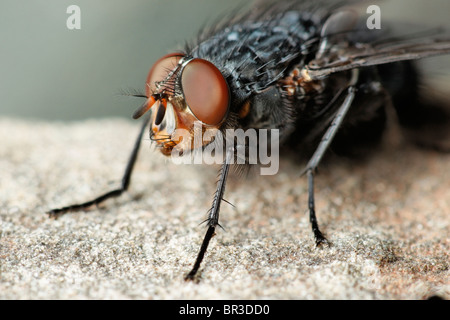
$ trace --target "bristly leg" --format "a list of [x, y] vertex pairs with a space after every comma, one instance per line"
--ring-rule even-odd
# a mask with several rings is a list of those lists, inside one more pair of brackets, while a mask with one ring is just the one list
[[[332, 122], [325, 133], [319, 145], [307, 165], [304, 171], [305, 171], [308, 179], [308, 204], [310, 216], [310, 221], [317, 246], [330, 243], [328, 241], [320, 230], [318, 224], [315, 211], [314, 194], [314, 174], [316, 169], [338, 130], [344, 118], [352, 103], [355, 96], [356, 90], [354, 86], [349, 86], [347, 95], [344, 101], [338, 110]], [[355, 80], [352, 82], [356, 82], [356, 78]]]
[[310, 215], [310, 221], [313, 233], [315, 238], [316, 246], [320, 246], [323, 244], [329, 244], [329, 242], [328, 241], [320, 230], [318, 224], [315, 212], [314, 193], [314, 174], [312, 169], [309, 169], [306, 174], [307, 174], [308, 182], [308, 204]]
[[220, 228], [219, 220], [219, 216], [221, 201], [224, 200], [223, 197], [225, 189], [226, 181], [228, 175], [230, 164], [234, 156], [234, 147], [226, 150], [226, 157], [225, 161], [222, 166], [219, 179], [213, 201], [211, 209], [209, 211], [207, 221], [208, 229], [203, 241], [199, 252], [193, 267], [191, 271], [184, 277], [186, 281], [190, 280], [194, 280], [205, 254], [210, 241], [215, 234], [215, 229], [218, 225]]
[[136, 161], [142, 138], [143, 134], [151, 116], [147, 116], [144, 121], [140, 130], [131, 154], [126, 167], [122, 180], [120, 188], [110, 191], [92, 200], [79, 204], [70, 205], [65, 207], [49, 210], [48, 215], [52, 218], [57, 218], [62, 215], [68, 212], [83, 210], [88, 208], [94, 205], [98, 205], [104, 201], [111, 198], [120, 196], [124, 192], [128, 189], [130, 182], [132, 172]]

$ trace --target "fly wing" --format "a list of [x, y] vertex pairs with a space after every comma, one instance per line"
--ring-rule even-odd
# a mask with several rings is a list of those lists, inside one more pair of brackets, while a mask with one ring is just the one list
[[346, 48], [333, 54], [330, 60], [330, 54], [322, 58], [312, 60], [305, 68], [309, 76], [313, 80], [321, 80], [334, 73], [345, 71], [353, 69], [409, 60], [415, 60], [440, 55], [450, 54], [450, 39], [437, 40], [430, 40], [426, 39], [413, 42], [414, 43], [395, 42], [378, 46], [370, 46], [370, 44], [357, 44], [350, 48]]
[[402, 83], [402, 89], [397, 91], [392, 98], [400, 124], [406, 133], [408, 138], [421, 146], [440, 150], [446, 152], [450, 152], [450, 104], [448, 99], [439, 98], [432, 89], [425, 86], [424, 78], [431, 76], [421, 72], [410, 64], [394, 64], [398, 62], [416, 60], [436, 56], [450, 54], [450, 38], [438, 38], [432, 35], [427, 38], [423, 37], [413, 37], [381, 42], [366, 42], [356, 43], [333, 41], [328, 40], [328, 51], [317, 56], [307, 64], [304, 70], [311, 80], [323, 80], [332, 74], [353, 69], [374, 66], [380, 66], [393, 63], [389, 68], [392, 79], [383, 79], [389, 81]]

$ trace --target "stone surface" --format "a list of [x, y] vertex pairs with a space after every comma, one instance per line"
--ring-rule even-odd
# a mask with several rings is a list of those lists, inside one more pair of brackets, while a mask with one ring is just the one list
[[200, 223], [205, 219], [215, 188], [217, 167], [175, 165], [158, 153], [145, 137], [129, 192], [125, 195], [85, 212], [68, 214], [56, 220], [49, 219], [46, 214], [48, 209], [86, 200], [118, 186], [139, 125], [125, 120], [111, 119], [66, 123], [27, 121], [3, 118], [0, 123], [0, 299], [424, 299], [434, 295], [450, 299], [449, 267], [450, 155], [421, 150], [406, 144], [387, 144], [365, 162], [338, 159], [322, 166], [316, 180], [316, 204], [319, 223], [333, 245], [323, 248], [315, 248], [308, 220], [306, 179], [298, 175], [303, 166], [289, 158], [282, 158], [279, 174], [272, 176], [230, 177], [224, 197], [236, 207], [222, 204], [221, 224], [207, 251], [198, 282], [184, 282], [183, 277], [190, 270], [206, 230]]

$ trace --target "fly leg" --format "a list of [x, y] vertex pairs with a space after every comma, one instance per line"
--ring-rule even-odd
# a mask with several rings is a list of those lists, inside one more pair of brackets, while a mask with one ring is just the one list
[[314, 235], [316, 244], [318, 246], [328, 242], [324, 235], [320, 230], [318, 224], [315, 211], [314, 194], [314, 175], [319, 164], [322, 158], [332, 141], [353, 101], [357, 89], [353, 86], [349, 86], [347, 95], [344, 101], [338, 110], [330, 125], [324, 135], [318, 147], [309, 161], [304, 171], [306, 173], [308, 181], [308, 202], [310, 221]]
[[226, 157], [225, 161], [222, 166], [219, 179], [213, 201], [211, 209], [209, 211], [207, 221], [208, 229], [201, 246], [197, 257], [193, 267], [191, 271], [185, 276], [185, 280], [193, 280], [198, 270], [203, 259], [210, 241], [215, 234], [215, 229], [217, 226], [221, 227], [218, 222], [221, 202], [223, 198], [227, 178], [231, 161], [234, 156], [234, 147], [226, 150]]
[[87, 208], [93, 205], [97, 205], [106, 200], [110, 198], [117, 197], [119, 196], [128, 189], [132, 172], [138, 153], [143, 134], [148, 123], [150, 118], [148, 116], [144, 121], [144, 122], [140, 130], [133, 149], [127, 164], [122, 180], [120, 188], [113, 190], [101, 195], [94, 199], [83, 203], [70, 205], [65, 207], [50, 210], [48, 213], [51, 218], [57, 218], [62, 215], [68, 212], [82, 210]]

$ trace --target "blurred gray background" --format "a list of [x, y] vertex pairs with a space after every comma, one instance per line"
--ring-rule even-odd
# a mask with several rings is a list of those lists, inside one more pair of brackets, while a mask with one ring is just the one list
[[[77, 120], [94, 117], [106, 117], [117, 116], [129, 118], [135, 108], [141, 104], [142, 100], [121, 95], [123, 91], [131, 89], [143, 91], [146, 75], [153, 62], [166, 53], [183, 47], [185, 41], [195, 38], [198, 30], [206, 22], [211, 22], [225, 13], [248, 1], [236, 0], [131, 0], [127, 1], [111, 0], [106, 1], [72, 0], [37, 0], [31, 1], [1, 0], [0, 8], [0, 116], [11, 116], [23, 118], [37, 118], [53, 120]], [[448, 26], [447, 17], [450, 12], [450, 1], [396, 0], [391, 3], [381, 4], [382, 18], [410, 21], [432, 26], [441, 25]], [[66, 26], [67, 15], [66, 10], [71, 3], [81, 7], [81, 30], [69, 30]]]

